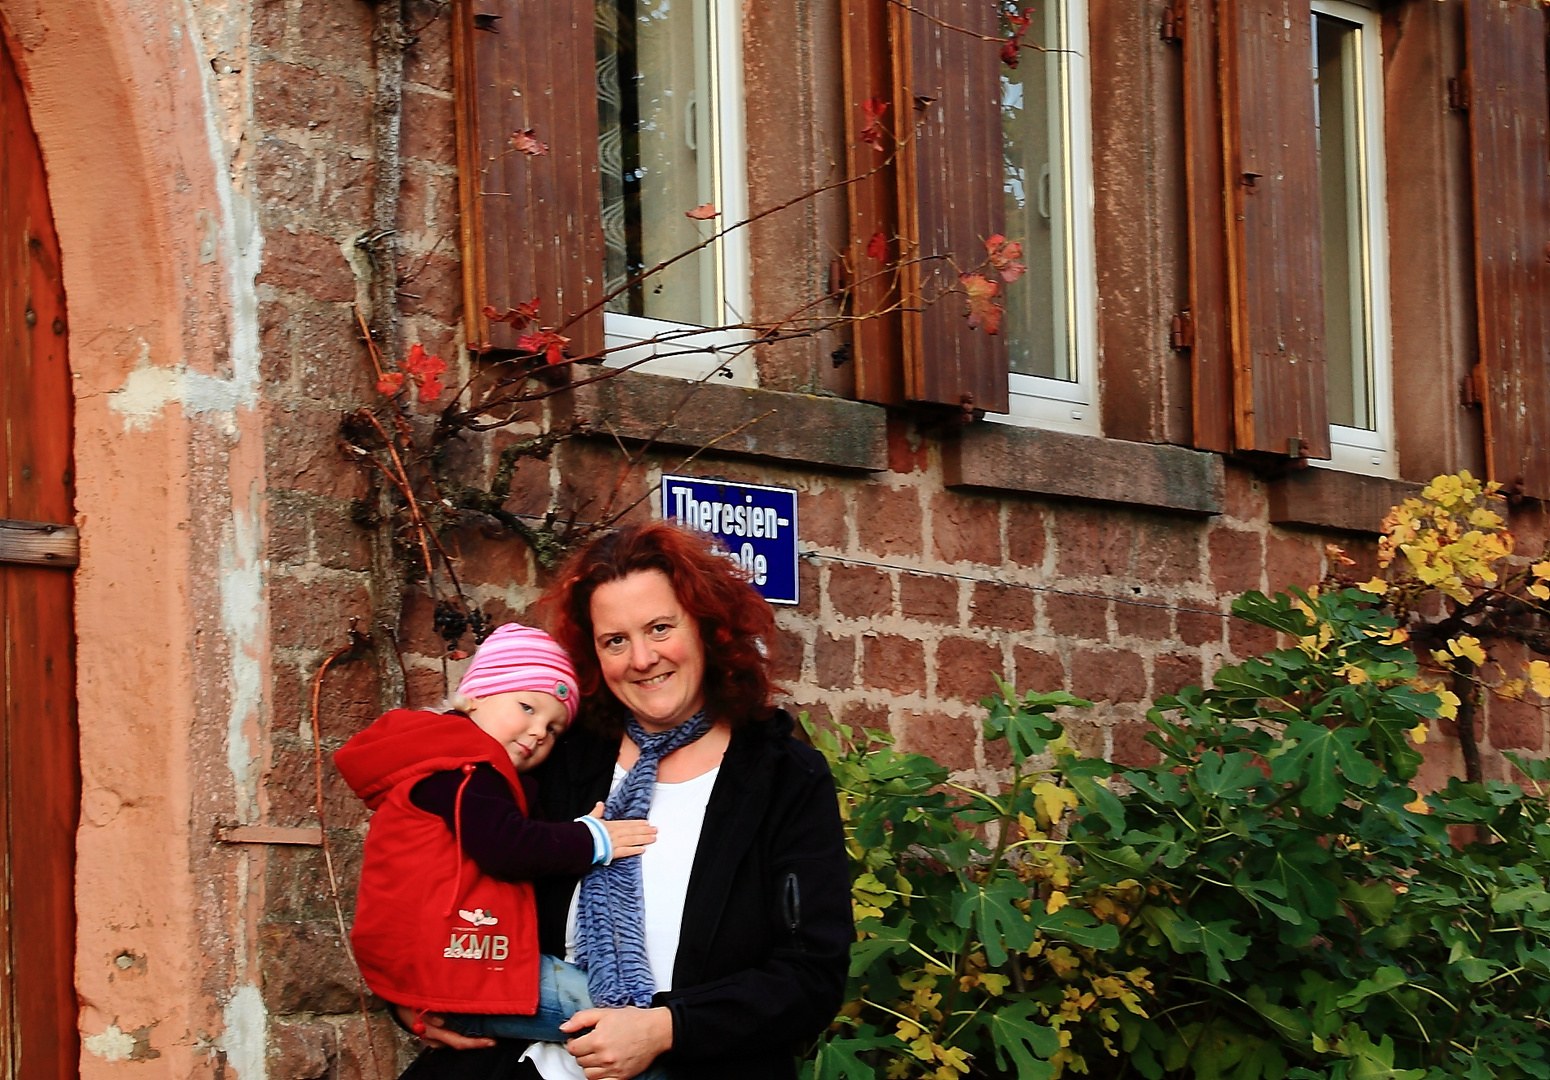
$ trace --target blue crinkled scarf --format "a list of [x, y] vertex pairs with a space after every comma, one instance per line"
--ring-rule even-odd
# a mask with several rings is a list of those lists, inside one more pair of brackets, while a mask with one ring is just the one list
[[[587, 970], [590, 994], [596, 1007], [649, 1007], [656, 989], [645, 948], [643, 883], [640, 857], [628, 857], [595, 869], [581, 881], [578, 911], [576, 951], [578, 965]], [[713, 724], [702, 711], [685, 722], [664, 732], [649, 733], [632, 717], [627, 721], [626, 732], [639, 749], [639, 758], [607, 800], [604, 817], [609, 820], [647, 819], [650, 811], [659, 764], [664, 757], [700, 738]]]

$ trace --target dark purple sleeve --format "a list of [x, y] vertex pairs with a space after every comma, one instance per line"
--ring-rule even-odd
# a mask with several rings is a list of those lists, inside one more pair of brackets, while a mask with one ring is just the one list
[[[461, 848], [490, 877], [504, 881], [519, 881], [549, 876], [582, 874], [592, 865], [594, 849], [591, 831], [582, 822], [548, 822], [532, 819], [521, 812], [505, 780], [488, 764], [478, 765], [462, 796], [461, 825]], [[416, 783], [409, 795], [414, 806], [441, 817], [450, 831], [455, 831], [454, 806], [463, 775], [460, 771], [437, 772]]]

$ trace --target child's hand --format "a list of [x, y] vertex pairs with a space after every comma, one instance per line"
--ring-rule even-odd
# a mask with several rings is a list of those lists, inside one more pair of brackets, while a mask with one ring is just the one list
[[613, 848], [613, 859], [617, 859], [641, 854], [646, 847], [655, 841], [657, 829], [645, 820], [603, 820], [604, 804], [600, 801], [588, 816], [599, 819], [609, 835]]

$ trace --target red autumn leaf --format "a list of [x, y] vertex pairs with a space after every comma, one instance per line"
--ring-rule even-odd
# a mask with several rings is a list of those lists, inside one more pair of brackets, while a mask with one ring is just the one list
[[718, 212], [713, 203], [708, 202], [691, 210], [685, 212], [685, 216], [694, 220], [707, 220], [712, 219], [718, 216]]
[[550, 330], [541, 330], [534, 333], [524, 335], [518, 339], [517, 346], [520, 351], [536, 355], [540, 354], [544, 355], [546, 363], [551, 365], [559, 363], [565, 359], [564, 350], [570, 339]]
[[869, 241], [866, 250], [867, 255], [871, 258], [880, 261], [886, 261], [888, 257], [887, 237], [881, 232], [876, 232]]
[[380, 375], [377, 385], [378, 392], [387, 396], [394, 396], [402, 387], [404, 376], [403, 372], [387, 372]]
[[537, 321], [539, 313], [539, 299], [535, 297], [532, 301], [519, 304], [516, 308], [509, 308], [503, 313], [493, 306], [485, 306], [482, 310], [483, 316], [493, 322], [507, 323], [520, 332], [528, 324]]
[[1015, 12], [1008, 12], [1006, 17], [1012, 28], [1011, 36], [1003, 43], [1000, 53], [1001, 60], [1009, 67], [1015, 69], [1018, 65], [1021, 49], [1024, 45], [1023, 39], [1032, 24], [1031, 9], [1025, 9], [1021, 16]]
[[861, 141], [880, 151], [885, 150], [884, 141], [885, 132], [881, 125], [881, 119], [888, 106], [888, 102], [878, 98], [872, 98], [862, 102], [862, 107], [865, 123], [859, 137]]
[[968, 301], [967, 320], [971, 328], [983, 328], [987, 334], [997, 334], [1002, 314], [1002, 308], [993, 301], [999, 290], [998, 284], [977, 273], [961, 274], [960, 281]]
[[435, 401], [446, 389], [438, 377], [448, 368], [446, 362], [437, 355], [428, 354], [420, 344], [416, 343], [410, 349], [402, 365], [413, 379], [418, 389], [418, 397], [421, 402]]
[[548, 154], [549, 149], [548, 145], [536, 139], [534, 135], [534, 129], [519, 130], [511, 135], [510, 140], [514, 148], [524, 154], [532, 156]]
[[1022, 248], [1020, 243], [1007, 241], [1004, 236], [997, 234], [986, 239], [985, 243], [990, 263], [998, 272], [1003, 281], [1009, 283], [1013, 282], [1027, 272], [1027, 266], [1015, 260], [1022, 258]]

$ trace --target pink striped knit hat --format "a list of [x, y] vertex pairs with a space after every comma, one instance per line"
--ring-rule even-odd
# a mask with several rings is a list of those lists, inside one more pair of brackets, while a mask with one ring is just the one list
[[458, 693], [470, 698], [479, 698], [512, 691], [538, 691], [550, 694], [565, 705], [570, 720], [574, 720], [579, 707], [576, 672], [566, 652], [550, 635], [540, 630], [515, 623], [508, 623], [498, 628], [479, 646], [469, 667], [459, 683]]

